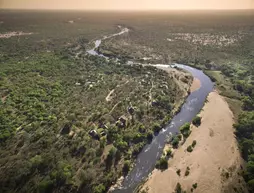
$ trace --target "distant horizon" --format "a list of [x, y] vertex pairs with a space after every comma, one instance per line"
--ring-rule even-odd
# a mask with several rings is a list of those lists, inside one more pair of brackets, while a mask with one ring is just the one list
[[38, 11], [78, 11], [97, 12], [157, 12], [176, 11], [245, 11], [243, 10], [250, 11], [254, 11], [254, 8], [248, 8], [230, 9], [191, 9], [139, 9], [141, 10], [135, 9], [57, 9], [51, 8], [53, 9], [45, 8], [0, 8], [0, 12], [2, 10], [19, 10]]
[[74, 10], [97, 11], [154, 11], [159, 11], [182, 10], [250, 10], [254, 9], [254, 0], [197, 0], [134, 0], [123, 1], [119, 0], [35, 0], [0, 0], [0, 9], [8, 9], [41, 10]]

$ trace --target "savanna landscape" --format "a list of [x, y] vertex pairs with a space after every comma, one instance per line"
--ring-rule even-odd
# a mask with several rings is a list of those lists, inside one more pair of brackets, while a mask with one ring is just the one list
[[[133, 192], [151, 193], [186, 192], [210, 193], [254, 192], [254, 32], [254, 14], [253, 10], [235, 11], [127, 11], [123, 12], [20, 10], [1, 9], [0, 14], [0, 176], [0, 192], [82, 192], [87, 193], [124, 192], [124, 188], [117, 190], [135, 167], [140, 154], [148, 146], [158, 140], [177, 114], [182, 111], [188, 96], [193, 95], [204, 89], [204, 82], [193, 76], [192, 72], [172, 64], [182, 64], [200, 70], [214, 82], [213, 91], [209, 92], [202, 109], [191, 121], [184, 123], [167, 137], [166, 144], [148, 176], [141, 180]], [[88, 53], [93, 48], [96, 40], [102, 40], [100, 45], [94, 49], [95, 55]], [[129, 29], [120, 35], [110, 36], [124, 29]]]

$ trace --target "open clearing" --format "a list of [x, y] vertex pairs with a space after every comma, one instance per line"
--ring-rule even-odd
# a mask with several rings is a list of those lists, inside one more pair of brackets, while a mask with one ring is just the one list
[[[201, 113], [202, 121], [201, 125], [197, 128], [192, 125], [192, 133], [183, 145], [179, 149], [175, 151], [173, 158], [169, 160], [169, 169], [162, 172], [155, 169], [143, 188], [147, 188], [149, 193], [169, 193], [173, 192], [178, 182], [181, 184], [183, 190], [189, 192], [193, 184], [197, 183], [197, 189], [193, 192], [200, 193], [209, 193], [234, 192], [233, 188], [234, 188], [241, 192], [246, 192], [246, 191], [241, 182], [243, 182], [243, 178], [239, 175], [241, 170], [242, 160], [233, 131], [233, 115], [223, 97], [222, 97], [216, 92], [211, 92], [208, 97], [208, 101], [205, 105]], [[187, 147], [191, 144], [193, 140], [197, 140], [197, 144], [191, 153], [186, 151]], [[188, 176], [185, 176], [186, 167], [190, 167], [190, 172]], [[176, 172], [179, 168], [181, 171], [180, 177]]]

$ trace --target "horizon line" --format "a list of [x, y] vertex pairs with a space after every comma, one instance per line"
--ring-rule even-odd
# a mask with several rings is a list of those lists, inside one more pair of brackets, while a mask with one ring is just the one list
[[206, 8], [202, 9], [203, 8], [193, 9], [187, 9], [189, 8], [183, 9], [75, 9], [77, 8], [71, 9], [67, 9], [43, 8], [38, 9], [36, 8], [0, 8], [0, 10], [19, 10], [44, 11], [98, 11], [121, 12], [139, 12], [160, 11], [241, 11], [245, 10], [254, 11], [254, 8], [244, 8], [232, 9], [218, 8], [210, 9]]

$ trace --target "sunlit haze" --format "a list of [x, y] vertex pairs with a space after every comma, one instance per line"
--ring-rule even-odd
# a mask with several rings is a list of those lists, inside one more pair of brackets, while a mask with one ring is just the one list
[[126, 1], [116, 0], [0, 0], [0, 8], [21, 9], [73, 9], [96, 10], [161, 10], [184, 9], [254, 9], [254, 0], [130, 0]]

